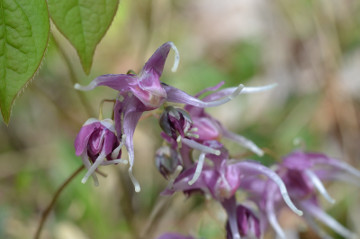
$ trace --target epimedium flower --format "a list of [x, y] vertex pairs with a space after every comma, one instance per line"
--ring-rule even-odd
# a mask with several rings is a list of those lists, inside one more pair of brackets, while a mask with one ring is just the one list
[[98, 86], [106, 86], [116, 90], [119, 92], [114, 108], [115, 128], [119, 139], [124, 135], [126, 135], [125, 145], [127, 149], [128, 153], [130, 167], [129, 168], [129, 175], [135, 187], [135, 191], [139, 192], [141, 187], [133, 175], [132, 171], [134, 162], [134, 156], [133, 135], [137, 124], [143, 112], [156, 109], [162, 105], [166, 101], [170, 102], [194, 105], [200, 107], [214, 107], [226, 103], [240, 93], [241, 86], [235, 88], [235, 90], [223, 95], [225, 97], [209, 102], [205, 102], [194, 97], [178, 89], [161, 82], [159, 78], [161, 77], [168, 54], [171, 48], [175, 51], [175, 60], [172, 71], [176, 71], [179, 61], [179, 54], [177, 49], [172, 42], [167, 42], [158, 48], [146, 63], [139, 75], [131, 74], [111, 74], [99, 76], [86, 86], [82, 86], [76, 83], [75, 88], [79, 90], [91, 90]]
[[253, 178], [257, 177], [261, 180], [265, 180], [258, 177], [262, 175], [265, 176], [276, 185], [280, 192], [280, 194], [284, 201], [293, 211], [299, 215], [303, 213], [295, 207], [289, 196], [285, 185], [281, 178], [272, 170], [256, 162], [250, 161], [236, 161], [223, 159], [222, 162], [218, 162], [217, 166], [213, 165], [204, 165], [199, 177], [193, 184], [189, 184], [189, 181], [192, 180], [193, 176], [196, 171], [197, 166], [195, 165], [191, 168], [184, 170], [176, 179], [172, 185], [163, 192], [163, 195], [170, 195], [177, 191], [181, 191], [186, 194], [190, 194], [194, 192], [200, 192], [209, 194], [217, 201], [221, 202], [234, 196], [236, 191], [242, 189], [244, 180], [245, 182], [247, 178]]
[[126, 135], [125, 145], [129, 155], [129, 164], [130, 162], [129, 173], [130, 177], [135, 187], [135, 191], [140, 191], [140, 186], [132, 174], [132, 170], [134, 162], [133, 135], [137, 124], [143, 112], [155, 109], [159, 107], [165, 102], [167, 95], [161, 84], [159, 79], [162, 74], [166, 59], [171, 48], [175, 51], [175, 61], [172, 70], [176, 71], [179, 61], [179, 57], [178, 50], [172, 42], [167, 42], [160, 47], [150, 58], [145, 65], [139, 75], [131, 74], [113, 74], [103, 75], [96, 78], [87, 86], [81, 86], [76, 83], [75, 88], [79, 90], [91, 90], [98, 86], [106, 86], [118, 91], [119, 95], [116, 101], [114, 109], [115, 125], [116, 132], [119, 139], [124, 135]]
[[124, 143], [119, 141], [115, 133], [115, 129], [113, 123], [111, 119], [98, 120], [93, 118], [89, 118], [84, 124], [80, 130], [74, 142], [75, 152], [77, 156], [81, 156], [83, 162], [85, 166], [88, 170], [86, 174], [82, 179], [82, 183], [85, 183], [90, 176], [92, 176], [94, 180], [95, 185], [98, 185], [98, 180], [94, 172], [101, 165], [105, 165], [123, 163], [127, 164], [127, 161], [120, 158], [121, 156], [121, 149]]
[[228, 219], [226, 225], [226, 231], [227, 239], [239, 239], [240, 237], [244, 239], [260, 239], [262, 234], [259, 218], [255, 215], [253, 211], [247, 207], [236, 203], [235, 195], [233, 197], [227, 200], [222, 203], [228, 215]]
[[305, 219], [312, 228], [323, 238], [331, 238], [328, 234], [320, 228], [314, 220], [318, 220], [339, 234], [346, 238], [357, 238], [357, 236], [342, 225], [324, 211], [318, 201], [317, 192], [321, 194], [326, 200], [332, 204], [336, 201], [329, 195], [322, 181], [332, 181], [336, 180], [348, 182], [356, 182], [360, 177], [360, 171], [347, 164], [346, 163], [319, 153], [307, 153], [300, 151], [295, 151], [284, 158], [283, 162], [278, 167], [278, 171], [287, 186], [290, 196], [304, 212]]
[[[234, 134], [221, 125], [222, 124], [210, 115], [206, 113], [203, 107], [194, 106], [194, 102], [192, 102], [193, 105], [187, 104], [185, 105], [184, 110], [170, 106], [166, 107], [160, 118], [160, 126], [163, 129], [162, 136], [166, 140], [172, 145], [173, 148], [177, 148], [179, 146], [181, 149], [180, 150], [183, 159], [183, 165], [185, 168], [191, 167], [192, 161], [189, 155], [190, 155], [192, 149], [198, 149], [201, 152], [198, 161], [196, 172], [193, 179], [189, 182], [190, 184], [194, 183], [200, 174], [205, 159], [205, 154], [219, 155], [220, 151], [213, 147], [209, 147], [209, 142], [214, 142], [220, 140], [222, 137], [227, 138], [241, 145], [244, 146], [260, 156], [263, 155], [263, 151], [258, 147], [253, 142], [240, 135]], [[207, 101], [213, 102], [219, 100], [226, 99], [222, 97], [229, 95], [229, 93], [239, 90], [239, 94], [259, 92], [271, 89], [276, 86], [276, 84], [267, 85], [267, 86], [261, 86], [261, 87], [243, 87], [241, 89], [234, 87], [217, 91], [225, 83], [221, 82], [213, 87], [206, 88], [194, 96], [197, 99], [203, 94], [210, 91], [217, 91], [205, 97], [203, 101], [207, 102]]]
[[[221, 123], [209, 114], [205, 112], [204, 108], [199, 107], [192, 105], [186, 105], [184, 109], [188, 111], [194, 123], [194, 126], [197, 130], [199, 136], [199, 140], [219, 139], [223, 137], [235, 142], [244, 147], [250, 150], [259, 156], [263, 156], [263, 151], [254, 143], [250, 140], [240, 135], [234, 133], [225, 128]], [[202, 100], [206, 102], [216, 101], [222, 98], [237, 89], [235, 87], [231, 87], [218, 90], [225, 82], [220, 82], [219, 84], [213, 87], [210, 87], [202, 91], [195, 95], [196, 98], [198, 98], [205, 93], [213, 91], [214, 92], [204, 97]], [[239, 94], [247, 94], [260, 92], [269, 90], [274, 88], [278, 84], [271, 84], [267, 85], [258, 87], [243, 87]]]
[[[210, 195], [222, 205], [228, 214], [229, 220], [229, 225], [231, 230], [231, 234], [234, 239], [240, 239], [240, 235], [239, 228], [236, 223], [238, 217], [235, 213], [236, 206], [235, 193], [239, 190], [249, 191], [252, 186], [255, 186], [255, 190], [256, 192], [264, 190], [258, 187], [252, 183], [258, 181], [264, 185], [268, 182], [272, 182], [272, 186], [278, 190], [280, 199], [278, 200], [283, 200], [292, 211], [301, 216], [302, 212], [295, 206], [290, 198], [285, 185], [281, 178], [272, 170], [256, 162], [248, 161], [238, 161], [223, 159], [220, 163], [218, 158], [212, 158], [213, 162], [218, 162], [211, 165], [204, 165], [199, 177], [193, 184], [189, 183], [194, 177], [195, 172], [196, 174], [197, 165], [194, 165], [193, 167], [183, 171], [175, 180], [163, 193], [163, 195], [170, 195], [177, 191], [181, 191], [186, 194], [189, 195], [196, 192], [204, 193]], [[266, 219], [268, 215], [262, 214], [261, 219]], [[261, 221], [260, 223], [260, 228], [264, 228]]]
[[[338, 160], [319, 153], [305, 153], [301, 151], [295, 151], [284, 158], [280, 164], [276, 165], [276, 171], [282, 179], [286, 186], [289, 196], [296, 206], [304, 212], [304, 218], [307, 222], [321, 238], [328, 239], [332, 239], [315, 221], [320, 221], [339, 234], [346, 238], [356, 238], [353, 232], [350, 231], [325, 212], [320, 205], [317, 193], [319, 193], [329, 202], [333, 204], [335, 201], [328, 193], [322, 181], [331, 181], [338, 180], [348, 182], [356, 182], [360, 177], [360, 171], [359, 171], [347, 164]], [[275, 184], [269, 180], [265, 181], [255, 178], [249, 178], [244, 180], [241, 186], [249, 193], [249, 200], [253, 201], [257, 204], [263, 219], [261, 220], [263, 225], [269, 223], [275, 231], [279, 238], [286, 238], [285, 233], [277, 220], [276, 215], [284, 206], [281, 199], [281, 195]]]

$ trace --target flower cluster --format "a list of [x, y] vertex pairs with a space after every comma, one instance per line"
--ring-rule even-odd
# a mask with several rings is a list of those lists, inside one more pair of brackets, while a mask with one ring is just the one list
[[[252, 238], [262, 238], [267, 229], [272, 228], [279, 238], [285, 238], [285, 234], [277, 220], [277, 213], [286, 206], [299, 216], [304, 215], [305, 220], [324, 238], [331, 238], [315, 223], [315, 219], [325, 224], [344, 237], [351, 238], [354, 234], [326, 214], [319, 204], [317, 191], [331, 203], [335, 203], [321, 182], [331, 180], [354, 181], [360, 177], [360, 172], [345, 163], [322, 154], [295, 152], [285, 157], [282, 162], [270, 168], [257, 162], [246, 159], [233, 159], [223, 143], [224, 138], [230, 140], [260, 156], [265, 153], [250, 140], [227, 129], [216, 119], [204, 110], [209, 107], [219, 106], [228, 102], [238, 95], [265, 91], [274, 88], [275, 84], [259, 87], [248, 87], [240, 86], [220, 89], [224, 82], [204, 90], [193, 96], [160, 81], [166, 59], [171, 48], [175, 51], [175, 62], [172, 70], [175, 71], [179, 62], [179, 54], [173, 42], [167, 42], [155, 51], [138, 75], [132, 73], [126, 74], [99, 76], [87, 86], [74, 85], [77, 90], [91, 90], [98, 86], [107, 86], [119, 92], [113, 108], [114, 119], [97, 120], [89, 119], [81, 129], [75, 141], [76, 155], [81, 156], [84, 164], [88, 170], [82, 181], [84, 184], [91, 175], [97, 185], [95, 172], [98, 166], [112, 164], [129, 163], [129, 175], [135, 187], [135, 191], [140, 191], [140, 186], [132, 173], [135, 160], [133, 138], [134, 132], [140, 118], [144, 112], [159, 109], [159, 124], [162, 130], [163, 146], [158, 149], [155, 156], [155, 164], [160, 173], [167, 179], [171, 179], [167, 188], [163, 191], [162, 195], [172, 195], [179, 190], [189, 196], [196, 193], [209, 195], [223, 207], [228, 219], [224, 226], [229, 239]], [[192, 238], [170, 233], [159, 236], [159, 239]], [[246, 192], [248, 196], [246, 200], [240, 202], [235, 195], [240, 191]], [[128, 161], [120, 158], [123, 145], [128, 151]]]

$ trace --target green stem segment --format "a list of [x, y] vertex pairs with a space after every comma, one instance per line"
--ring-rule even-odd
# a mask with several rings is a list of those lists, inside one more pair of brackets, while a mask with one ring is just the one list
[[84, 166], [82, 165], [61, 185], [55, 193], [52, 200], [42, 214], [41, 219], [35, 234], [34, 239], [39, 239], [43, 227], [49, 214], [53, 208], [55, 204], [61, 193], [72, 180], [84, 169]]

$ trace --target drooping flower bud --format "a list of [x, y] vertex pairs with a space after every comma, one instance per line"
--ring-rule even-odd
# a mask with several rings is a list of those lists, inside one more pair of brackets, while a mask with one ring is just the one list
[[174, 173], [181, 160], [180, 156], [177, 151], [167, 146], [162, 146], [164, 147], [159, 148], [156, 152], [155, 160], [156, 166], [159, 172], [160, 172], [167, 180], [170, 175]]
[[160, 118], [159, 124], [165, 134], [175, 140], [177, 140], [178, 136], [185, 137], [189, 132], [192, 126], [192, 121], [190, 115], [184, 110], [179, 108], [171, 107], [173, 106], [169, 106], [167, 107], [166, 107]]
[[122, 143], [121, 144], [115, 134], [115, 130], [111, 119], [107, 119], [100, 121], [91, 117], [89, 120], [87, 120], [79, 132], [74, 142], [75, 150], [77, 156], [81, 156], [84, 164], [88, 171], [82, 180], [82, 184], [86, 182], [89, 176], [93, 175], [94, 181], [97, 186], [98, 182], [95, 174], [93, 174], [99, 165], [105, 165], [121, 163], [125, 163], [125, 160], [120, 159]]

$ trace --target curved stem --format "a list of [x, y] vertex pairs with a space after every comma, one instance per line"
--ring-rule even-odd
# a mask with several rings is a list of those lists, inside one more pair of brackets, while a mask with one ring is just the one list
[[34, 239], [39, 239], [40, 237], [41, 232], [46, 220], [47, 219], [49, 214], [54, 206], [58, 198], [61, 193], [72, 180], [84, 169], [84, 166], [82, 165], [58, 188], [54, 195], [52, 200], [42, 214], [40, 221], [35, 234]]

